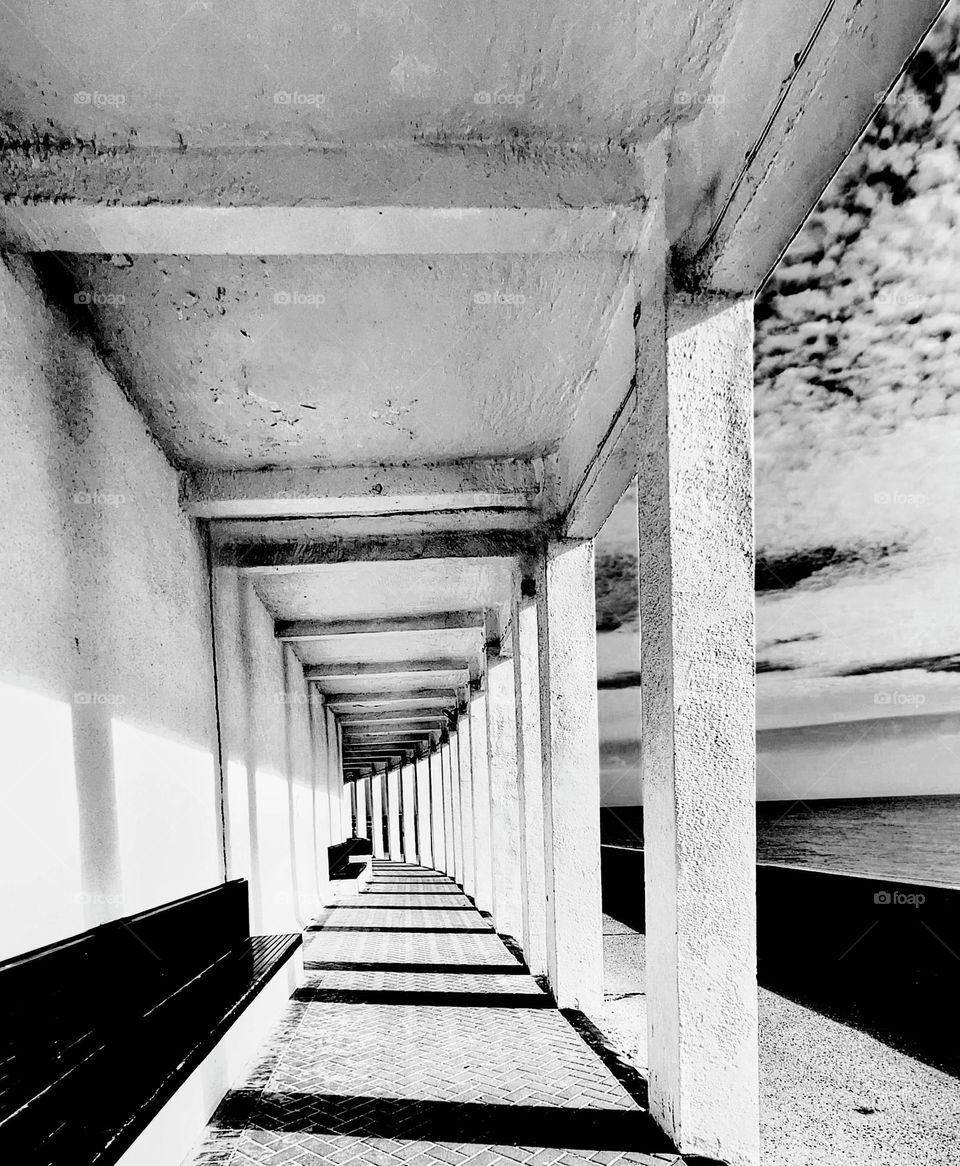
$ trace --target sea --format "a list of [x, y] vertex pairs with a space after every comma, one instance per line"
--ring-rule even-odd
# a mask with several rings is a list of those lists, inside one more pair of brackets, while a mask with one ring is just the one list
[[[757, 861], [783, 864], [960, 887], [960, 795], [912, 797], [855, 798], [806, 801], [765, 801], [757, 804]], [[642, 807], [605, 807], [601, 812], [601, 834], [604, 844], [643, 847]]]

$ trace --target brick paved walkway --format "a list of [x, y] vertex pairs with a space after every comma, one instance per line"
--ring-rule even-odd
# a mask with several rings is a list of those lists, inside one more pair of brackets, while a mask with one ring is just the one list
[[372, 1163], [376, 1166], [504, 1166], [680, 1162], [641, 1108], [527, 973], [451, 880], [425, 868], [379, 861], [367, 889], [329, 909], [308, 933], [305, 947], [306, 985], [295, 995], [279, 1032], [243, 1084], [226, 1096], [192, 1165]]

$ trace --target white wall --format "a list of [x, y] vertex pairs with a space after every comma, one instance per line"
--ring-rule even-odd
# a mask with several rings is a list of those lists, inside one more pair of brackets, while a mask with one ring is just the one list
[[229, 876], [250, 878], [252, 926], [256, 933], [296, 932], [316, 914], [326, 887], [318, 884], [318, 873], [326, 871], [329, 814], [324, 782], [327, 749], [315, 748], [308, 689], [301, 666], [292, 649], [275, 638], [273, 618], [262, 603], [251, 581], [232, 568], [217, 568], [215, 575], [215, 616], [217, 632], [217, 667], [226, 773], [227, 856]]
[[0, 264], [0, 591], [0, 958], [39, 946], [97, 923], [213, 885], [222, 878], [210, 624], [204, 550], [197, 529], [179, 510], [177, 476], [110, 375], [59, 314], [47, 307], [28, 266]]

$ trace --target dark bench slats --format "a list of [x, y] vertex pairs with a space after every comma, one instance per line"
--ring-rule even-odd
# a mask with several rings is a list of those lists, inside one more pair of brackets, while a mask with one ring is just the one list
[[249, 937], [246, 882], [237, 880], [0, 964], [0, 994], [8, 1014], [0, 1044], [0, 1159], [16, 1152], [18, 1163], [42, 1166], [108, 1166], [124, 1152], [301, 943], [301, 935]]

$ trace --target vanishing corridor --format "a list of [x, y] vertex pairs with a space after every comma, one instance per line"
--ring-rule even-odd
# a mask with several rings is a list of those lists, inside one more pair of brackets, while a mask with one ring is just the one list
[[324, 913], [304, 945], [306, 985], [295, 993], [278, 1033], [253, 1071], [224, 1101], [192, 1166], [238, 1166], [242, 1163], [403, 1163], [492, 1166], [496, 1163], [659, 1163], [680, 1161], [637, 1102], [566, 1019], [451, 879], [426, 868], [395, 862], [378, 862], [367, 888]]

